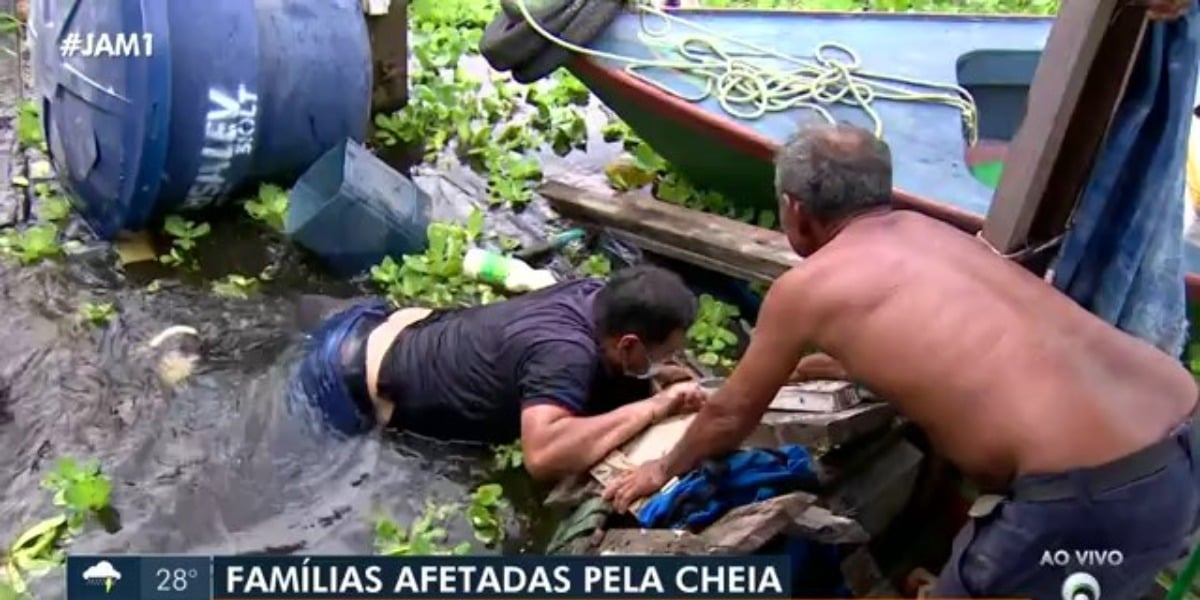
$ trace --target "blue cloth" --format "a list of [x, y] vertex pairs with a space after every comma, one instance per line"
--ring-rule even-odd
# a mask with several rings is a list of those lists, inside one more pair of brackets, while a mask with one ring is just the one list
[[674, 485], [654, 495], [638, 513], [638, 520], [643, 527], [700, 528], [712, 523], [726, 512], [736, 507], [767, 499], [799, 489], [814, 489], [818, 484], [810, 453], [803, 446], [789, 445], [776, 450], [759, 449], [738, 451], [720, 460], [709, 461], [680, 480]]
[[385, 300], [371, 300], [356, 305], [329, 318], [307, 340], [308, 347], [296, 373], [292, 378], [288, 391], [289, 409], [314, 409], [320, 416], [319, 421], [340, 434], [355, 435], [369, 431], [374, 425], [374, 415], [362, 413], [345, 383], [345, 373], [342, 367], [341, 354], [343, 344], [363, 318], [386, 319], [392, 310]]
[[1189, 13], [1176, 21], [1152, 22], [1145, 34], [1143, 45], [1128, 87], [1092, 171], [1055, 268], [1054, 284], [1085, 308], [1118, 327], [1149, 342], [1175, 357], [1181, 354], [1187, 331], [1183, 260], [1182, 218], [1187, 138], [1196, 88], [1198, 49], [1198, 10], [1194, 2]]

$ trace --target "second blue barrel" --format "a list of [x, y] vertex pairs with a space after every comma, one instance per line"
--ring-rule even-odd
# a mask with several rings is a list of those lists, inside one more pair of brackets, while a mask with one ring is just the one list
[[98, 234], [109, 239], [122, 230], [136, 230], [163, 213], [214, 206], [261, 180], [289, 182], [325, 152], [347, 138], [363, 140], [370, 115], [371, 63], [368, 35], [359, 0], [208, 0], [193, 2], [153, 0], [31, 0], [30, 27], [36, 99], [40, 101], [47, 144], [60, 178], [79, 200], [82, 213]]

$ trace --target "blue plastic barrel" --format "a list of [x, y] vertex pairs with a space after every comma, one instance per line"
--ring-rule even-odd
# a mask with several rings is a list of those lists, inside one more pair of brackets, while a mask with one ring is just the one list
[[[346, 138], [363, 139], [370, 113], [371, 67], [368, 35], [359, 0], [208, 0], [192, 2], [172, 0], [31, 0], [30, 25], [36, 92], [41, 96], [43, 123], [51, 156], [60, 177], [78, 201], [78, 208], [99, 235], [110, 239], [121, 230], [138, 230], [163, 213], [218, 205], [251, 184], [267, 180], [288, 184], [316, 159]], [[107, 55], [117, 51], [124, 56], [87, 56], [89, 46]]]

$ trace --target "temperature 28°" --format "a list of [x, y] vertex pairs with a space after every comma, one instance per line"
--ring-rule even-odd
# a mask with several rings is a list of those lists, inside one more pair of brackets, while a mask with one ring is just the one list
[[189, 587], [189, 583], [197, 578], [199, 574], [197, 569], [193, 568], [190, 569], [178, 568], [171, 569], [167, 568], [158, 568], [155, 573], [155, 578], [158, 581], [156, 591], [161, 592], [185, 592]]

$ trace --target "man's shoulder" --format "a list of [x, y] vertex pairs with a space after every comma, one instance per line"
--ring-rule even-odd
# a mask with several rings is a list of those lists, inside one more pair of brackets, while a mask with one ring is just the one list
[[793, 310], [812, 312], [846, 309], [863, 303], [875, 295], [893, 287], [902, 270], [889, 265], [889, 259], [871, 248], [839, 247], [817, 252], [783, 274], [771, 286], [769, 294], [776, 297], [777, 301]]
[[592, 295], [604, 283], [594, 280], [577, 280], [557, 285], [541, 291], [519, 303], [515, 304], [505, 327], [504, 335], [511, 341], [524, 348], [555, 351], [573, 357], [585, 354], [592, 357], [597, 351], [594, 322], [592, 314]]

